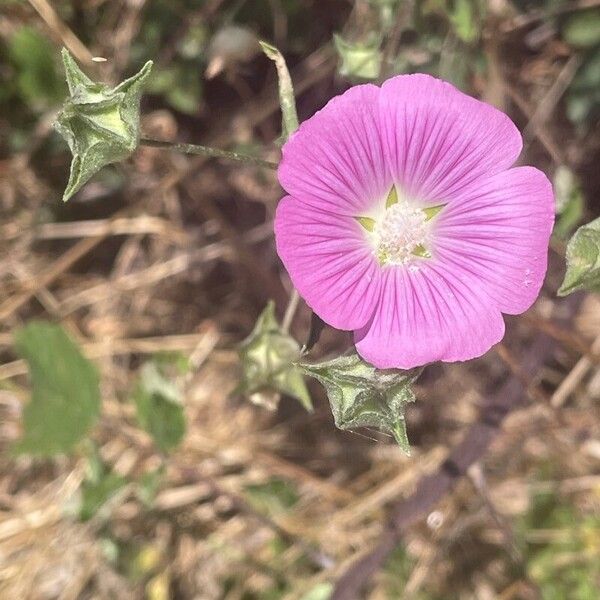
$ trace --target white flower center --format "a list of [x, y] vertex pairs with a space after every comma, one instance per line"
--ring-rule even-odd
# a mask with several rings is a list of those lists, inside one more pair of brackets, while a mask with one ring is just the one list
[[381, 219], [376, 222], [373, 231], [377, 254], [382, 264], [405, 264], [413, 259], [420, 248], [424, 246], [427, 235], [427, 217], [424, 211], [401, 202], [394, 204], [386, 209]]

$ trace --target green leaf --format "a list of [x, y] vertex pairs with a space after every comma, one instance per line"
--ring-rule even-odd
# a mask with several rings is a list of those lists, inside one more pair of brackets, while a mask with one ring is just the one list
[[152, 78], [146, 83], [146, 89], [149, 93], [163, 96], [170, 106], [184, 114], [197, 115], [201, 104], [202, 90], [201, 80], [198, 75], [196, 63], [188, 64], [176, 63], [167, 67], [155, 69]]
[[593, 126], [593, 118], [600, 110], [600, 44], [598, 44], [595, 49], [591, 49], [586, 53], [584, 61], [578, 70], [573, 81], [569, 87], [566, 99], [566, 110], [568, 118], [573, 122], [580, 125], [585, 125], [586, 129]]
[[454, 10], [449, 15], [450, 20], [454, 28], [455, 33], [459, 39], [468, 44], [476, 41], [479, 35], [479, 31], [478, 24], [476, 20], [475, 11], [474, 0], [455, 0], [454, 5]]
[[165, 471], [163, 465], [157, 469], [143, 474], [137, 482], [136, 491], [137, 496], [144, 505], [149, 508], [152, 506], [159, 490], [163, 482]]
[[354, 43], [344, 40], [339, 34], [334, 34], [334, 44], [341, 61], [339, 72], [343, 77], [355, 78], [367, 80], [373, 80], [378, 78], [380, 73], [382, 60], [381, 43], [380, 37], [376, 35], [371, 36], [365, 43]]
[[410, 448], [406, 431], [405, 416], [406, 405], [416, 400], [411, 386], [421, 374], [422, 368], [405, 371], [395, 369], [379, 370], [366, 362], [355, 353], [318, 364], [301, 364], [302, 371], [319, 381], [325, 388], [330, 402], [336, 426], [344, 430], [360, 427], [377, 427], [391, 433], [404, 452], [410, 455]]
[[600, 217], [591, 222], [579, 228], [568, 243], [566, 255], [567, 269], [564, 280], [558, 291], [558, 296], [565, 296], [581, 289], [600, 291]]
[[14, 448], [17, 452], [45, 456], [69, 452], [87, 433], [98, 417], [100, 410], [99, 378], [94, 365], [83, 356], [78, 346], [74, 344], [60, 326], [46, 322], [34, 321], [16, 333], [15, 342], [18, 353], [27, 361], [30, 372], [32, 391], [31, 401], [25, 406], [23, 417], [24, 435]]
[[248, 499], [253, 506], [261, 512], [273, 515], [289, 510], [298, 502], [299, 498], [297, 491], [291, 483], [283, 479], [277, 478], [273, 478], [264, 483], [248, 485], [245, 489]]
[[178, 445], [185, 434], [186, 424], [181, 395], [177, 386], [171, 381], [165, 378], [154, 362], [147, 362], [141, 369], [139, 381], [134, 392], [133, 397], [137, 411], [137, 417], [141, 427], [151, 435], [158, 448], [163, 451], [169, 451]]
[[291, 78], [284, 57], [277, 48], [263, 41], [259, 41], [260, 45], [266, 56], [274, 62], [277, 70], [279, 82], [279, 95], [282, 114], [282, 130], [283, 139], [287, 140], [290, 135], [298, 129], [298, 120], [294, 92]]
[[113, 89], [103, 83], [95, 83], [82, 72], [66, 49], [63, 49], [62, 54], [70, 95], [58, 116], [55, 127], [67, 142], [73, 155], [69, 180], [62, 199], [66, 201], [75, 193], [96, 173], [105, 166], [126, 159], [139, 145], [139, 107], [143, 85], [152, 68], [152, 61], [147, 62], [137, 74], [123, 82]]
[[81, 498], [79, 506], [79, 518], [85, 522], [95, 516], [109, 500], [115, 496], [127, 483], [126, 479], [108, 468], [103, 462], [96, 447], [92, 446], [91, 450], [88, 456], [87, 475], [82, 485], [81, 492]]
[[300, 347], [293, 338], [282, 330], [275, 316], [274, 302], [270, 301], [260, 316], [251, 335], [240, 346], [239, 351], [242, 368], [242, 378], [236, 392], [247, 395], [252, 402], [272, 408], [276, 407], [278, 400], [278, 391], [296, 399], [308, 410], [312, 410], [312, 402], [301, 371], [294, 363], [300, 356]]
[[582, 219], [585, 207], [585, 203], [580, 183], [572, 170], [562, 164], [556, 171], [553, 180], [553, 185], [555, 193], [556, 205], [556, 211], [559, 217], [554, 228], [554, 234], [560, 238], [565, 239]]
[[8, 55], [16, 68], [16, 82], [19, 93], [25, 102], [34, 109], [43, 109], [58, 102], [64, 94], [64, 82], [61, 82], [54, 59], [54, 51], [53, 46], [46, 37], [33, 27], [25, 26], [16, 30], [14, 34], [9, 40]]
[[600, 9], [594, 9], [592, 10], [577, 12], [571, 15], [565, 23], [562, 29], [563, 38], [572, 46], [583, 48], [591, 48], [600, 44]]

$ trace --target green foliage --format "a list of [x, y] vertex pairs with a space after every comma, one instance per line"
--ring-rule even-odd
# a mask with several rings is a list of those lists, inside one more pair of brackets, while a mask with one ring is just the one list
[[476, 6], [474, 0], [455, 0], [453, 8], [448, 14], [456, 35], [459, 39], [468, 44], [475, 42], [479, 36], [480, 26], [476, 17]]
[[582, 289], [596, 291], [600, 290], [600, 217], [591, 222], [579, 228], [568, 243], [566, 255], [567, 270], [562, 284], [558, 291], [558, 296], [565, 296]]
[[87, 521], [96, 515], [127, 483], [126, 479], [108, 468], [102, 461], [95, 446], [92, 446], [88, 458], [86, 478], [82, 484], [81, 493], [81, 499], [79, 507], [79, 518], [83, 521]]
[[406, 406], [416, 399], [411, 386], [421, 374], [422, 369], [403, 371], [395, 369], [379, 370], [364, 361], [356, 353], [317, 364], [302, 364], [301, 367], [305, 373], [316, 379], [325, 387], [330, 403], [336, 426], [344, 430], [359, 427], [376, 427], [391, 433], [404, 452], [410, 455], [410, 447], [406, 431], [405, 414]]
[[600, 9], [596, 8], [583, 11], [577, 11], [569, 15], [562, 25], [562, 36], [567, 43], [579, 50], [582, 56], [582, 62], [570, 86], [566, 96], [566, 105], [567, 115], [572, 122], [586, 128], [600, 111]]
[[386, 32], [392, 30], [397, 18], [397, 12], [401, 7], [403, 0], [369, 0], [369, 4], [378, 11], [379, 21], [381, 31]]
[[285, 480], [278, 478], [273, 478], [265, 483], [246, 486], [246, 494], [249, 500], [254, 506], [258, 510], [272, 515], [286, 511], [293, 507], [299, 499], [297, 491], [291, 483]]
[[198, 76], [197, 69], [191, 69], [181, 62], [177, 62], [171, 66], [156, 69], [152, 77], [149, 81], [147, 87], [148, 92], [154, 94], [161, 95], [171, 107], [178, 111], [189, 115], [193, 115], [197, 114], [201, 103], [202, 89], [201, 81]]
[[600, 114], [600, 45], [587, 51], [582, 64], [569, 88], [566, 99], [566, 109], [567, 115], [571, 121], [585, 129], [590, 126], [592, 121]]
[[261, 40], [260, 45], [266, 56], [274, 62], [277, 70], [279, 82], [279, 97], [282, 114], [282, 139], [285, 141], [298, 127], [298, 120], [292, 81], [284, 58], [277, 48]]
[[45, 36], [32, 27], [22, 27], [16, 31], [9, 41], [8, 56], [14, 66], [16, 73], [15, 81], [18, 94], [25, 103], [34, 110], [41, 110], [59, 101], [64, 93], [64, 84], [59, 78], [54, 59], [54, 48]]
[[70, 96], [67, 100], [55, 123], [55, 127], [68, 143], [73, 156], [69, 181], [63, 196], [65, 202], [75, 193], [96, 173], [106, 165], [120, 161], [129, 156], [138, 146], [140, 133], [139, 128], [139, 106], [143, 85], [152, 67], [151, 60], [134, 76], [126, 80], [113, 89], [104, 84], [91, 81], [79, 68], [67, 50], [63, 49], [62, 54]]
[[556, 207], [556, 212], [559, 216], [554, 228], [554, 234], [562, 240], [569, 236], [582, 219], [585, 208], [585, 203], [579, 180], [573, 171], [566, 166], [562, 165], [556, 170], [553, 181], [553, 185], [555, 193]]
[[371, 35], [364, 43], [354, 43], [347, 41], [340, 35], [334, 33], [334, 41], [335, 47], [341, 62], [339, 69], [340, 75], [353, 79], [357, 79], [374, 80], [378, 78], [381, 70], [382, 57], [381, 44], [381, 40], [379, 36], [375, 34]]
[[161, 466], [160, 468], [143, 474], [137, 482], [136, 490], [136, 494], [140, 501], [147, 507], [151, 507], [162, 484], [164, 475], [164, 468]]
[[[518, 526], [519, 534], [523, 539], [524, 551], [528, 574], [540, 588], [541, 596], [544, 600], [589, 600], [596, 597], [600, 584], [600, 518], [596, 515], [579, 515], [574, 506], [552, 493], [535, 495], [530, 509]], [[542, 535], [536, 536], [539, 531]]]
[[593, 9], [591, 10], [574, 12], [565, 22], [562, 28], [562, 36], [570, 45], [580, 48], [590, 48], [600, 45], [600, 9]]
[[[383, 570], [382, 576], [386, 592], [389, 598], [401, 598], [404, 596], [405, 586], [410, 577], [416, 563], [403, 545], [399, 545], [391, 554], [386, 563]], [[432, 599], [429, 595], [421, 591], [414, 600], [424, 600], [425, 598]]]
[[138, 383], [133, 394], [133, 398], [137, 411], [137, 417], [141, 427], [150, 434], [159, 449], [166, 452], [176, 447], [181, 441], [185, 433], [186, 425], [180, 390], [175, 384], [164, 376], [155, 362], [148, 362], [142, 367]]
[[72, 342], [60, 325], [35, 320], [15, 334], [16, 349], [27, 361], [30, 372], [32, 391], [31, 401], [25, 406], [23, 417], [23, 436], [14, 449], [18, 452], [43, 456], [67, 453], [85, 436], [98, 417], [100, 409], [99, 379], [95, 367], [84, 357], [76, 344]]
[[301, 371], [294, 363], [300, 356], [300, 348], [297, 342], [281, 328], [275, 316], [274, 303], [270, 301], [258, 319], [252, 334], [240, 345], [239, 351], [242, 370], [242, 377], [236, 393], [247, 395], [251, 401], [273, 408], [277, 405], [277, 396], [272, 392], [280, 392], [295, 398], [308, 410], [312, 410], [311, 399]]

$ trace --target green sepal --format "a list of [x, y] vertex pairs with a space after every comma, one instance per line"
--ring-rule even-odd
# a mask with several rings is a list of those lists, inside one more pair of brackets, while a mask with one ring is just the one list
[[418, 257], [425, 258], [431, 258], [431, 254], [427, 248], [422, 244], [417, 245], [412, 252], [412, 254]]
[[446, 205], [445, 204], [441, 204], [432, 207], [422, 208], [423, 212], [425, 213], [426, 221], [428, 221], [437, 216]]
[[375, 228], [376, 223], [375, 220], [369, 217], [356, 217], [356, 219], [362, 227], [366, 230], [370, 232], [373, 232]]
[[593, 291], [600, 291], [600, 217], [579, 228], [572, 237], [567, 246], [566, 258], [567, 268], [564, 280], [558, 291], [558, 296], [565, 296], [582, 289]]
[[406, 430], [405, 415], [406, 406], [416, 400], [412, 386], [422, 372], [422, 368], [405, 371], [396, 369], [380, 370], [367, 363], [357, 353], [317, 364], [300, 364], [302, 370], [308, 375], [315, 378], [325, 387], [336, 425], [340, 429], [345, 430], [360, 427], [376, 427], [392, 434], [397, 443], [406, 454], [410, 455], [410, 447]]
[[312, 411], [312, 402], [301, 369], [294, 364], [301, 355], [300, 346], [290, 335], [283, 331], [276, 318], [274, 303], [270, 301], [259, 317], [251, 334], [239, 347], [239, 352], [242, 369], [241, 381], [234, 393], [245, 395], [254, 403], [273, 408], [277, 406], [280, 392], [286, 394], [298, 400], [306, 410]]
[[334, 42], [336, 50], [341, 61], [339, 68], [339, 74], [345, 77], [367, 80], [373, 80], [378, 78], [381, 70], [382, 59], [381, 42], [380, 36], [374, 35], [370, 36], [366, 43], [355, 43], [347, 41], [338, 34], [334, 34]]
[[70, 95], [58, 116], [55, 125], [56, 130], [65, 138], [73, 155], [69, 180], [62, 199], [66, 201], [74, 194], [95, 174], [106, 165], [120, 161], [131, 155], [139, 145], [140, 129], [140, 100], [144, 83], [149, 75], [152, 67], [152, 61], [148, 61], [138, 73], [112, 89], [105, 84], [94, 82], [83, 73], [67, 50], [63, 48], [62, 55]]
[[399, 197], [397, 189], [395, 185], [393, 185], [386, 199], [386, 209], [399, 202]]

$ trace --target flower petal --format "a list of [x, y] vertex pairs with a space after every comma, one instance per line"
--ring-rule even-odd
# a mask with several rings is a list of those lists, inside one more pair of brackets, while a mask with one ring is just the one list
[[548, 245], [554, 221], [554, 200], [551, 184], [542, 172], [532, 167], [521, 167], [508, 170], [469, 186], [440, 215], [435, 234], [436, 256], [464, 280], [470, 280], [472, 284], [485, 288], [490, 298], [503, 313], [520, 314], [529, 308], [538, 296], [546, 272]]
[[490, 175], [506, 169], [514, 163], [522, 148], [522, 138], [517, 128], [508, 116], [490, 105], [465, 95], [450, 84], [427, 75], [419, 74], [394, 77], [383, 84], [379, 98], [382, 135], [393, 178], [409, 195], [436, 203], [449, 202], [464, 185], [484, 175]]
[[378, 100], [380, 89], [372, 85], [360, 85], [352, 88], [342, 95], [334, 98], [311, 118], [303, 122], [298, 131], [292, 135], [282, 150], [283, 155], [278, 171], [279, 180], [283, 188], [292, 196], [312, 204], [321, 209], [351, 216], [360, 216], [369, 210], [375, 202], [382, 199], [388, 193], [391, 182], [383, 152], [380, 134]]
[[467, 286], [437, 263], [433, 262], [425, 264], [416, 271], [402, 268], [389, 268], [384, 271], [380, 302], [372, 320], [366, 326], [355, 332], [355, 341], [357, 350], [361, 356], [378, 368], [396, 368], [409, 369], [436, 361], [462, 361], [481, 356], [504, 336], [504, 324], [500, 311], [491, 303], [484, 290]]
[[338, 329], [351, 330], [363, 326], [371, 317], [378, 299], [381, 280], [379, 266], [365, 237], [364, 229], [354, 218], [335, 215], [314, 208], [309, 204], [288, 196], [281, 200], [277, 208], [275, 223], [275, 231], [277, 250], [296, 288], [307, 303], [325, 322]]

